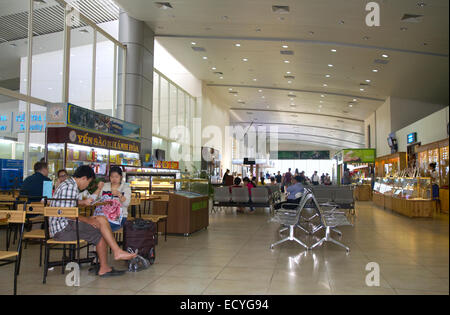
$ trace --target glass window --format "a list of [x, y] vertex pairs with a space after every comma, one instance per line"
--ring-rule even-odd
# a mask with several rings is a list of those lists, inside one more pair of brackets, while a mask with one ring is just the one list
[[164, 137], [168, 137], [169, 123], [169, 85], [167, 80], [162, 77], [161, 76], [160, 95], [160, 135]]
[[114, 87], [115, 80], [114, 65], [114, 56], [116, 45], [105, 37], [101, 33], [97, 32], [96, 61], [95, 88], [95, 103], [94, 105], [95, 111], [111, 116], [113, 115], [114, 95], [115, 90]]
[[92, 72], [93, 48], [93, 31], [92, 27], [89, 26], [85, 27], [73, 27], [71, 31], [70, 65], [69, 90], [69, 102], [79, 106], [91, 109]]
[[28, 43], [27, 39], [28, 35], [28, 24], [29, 0], [3, 0], [0, 5], [0, 10], [2, 17], [0, 21], [0, 54], [2, 63], [0, 67], [0, 87], [5, 88], [23, 93], [27, 93], [27, 65]]
[[[53, 0], [47, 1], [48, 6], [43, 7], [39, 2], [34, 1], [33, 20], [33, 33], [32, 50], [33, 54], [32, 59], [32, 72], [31, 95], [51, 102], [62, 102], [63, 70], [64, 20], [64, 8]], [[58, 30], [55, 32], [48, 32], [47, 25], [51, 23], [53, 30]], [[26, 62], [26, 58], [21, 58]]]
[[154, 72], [153, 85], [153, 133], [159, 135], [160, 133], [160, 122], [159, 109], [160, 105], [159, 103], [160, 97], [159, 93], [160, 93], [159, 85], [159, 81], [160, 75], [159, 77], [158, 73]]
[[176, 125], [177, 127], [177, 113], [178, 89], [172, 84], [171, 83], [169, 88], [170, 92], [170, 96], [169, 94], [170, 99], [169, 104], [169, 138], [170, 136], [170, 132]]

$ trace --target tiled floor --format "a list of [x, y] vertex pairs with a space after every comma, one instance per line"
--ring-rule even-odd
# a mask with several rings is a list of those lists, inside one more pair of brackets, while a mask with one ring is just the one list
[[[82, 267], [80, 287], [67, 287], [60, 267], [49, 273], [47, 284], [42, 285], [42, 268], [38, 268], [38, 245], [31, 245], [24, 251], [22, 272], [19, 278], [18, 294], [226, 294], [382, 294], [449, 294], [449, 221], [447, 215], [438, 216], [434, 219], [410, 219], [376, 207], [370, 202], [359, 202], [357, 206], [357, 214], [354, 218], [354, 227], [341, 228], [344, 235], [341, 241], [352, 249], [348, 256], [344, 250], [331, 244], [308, 252], [295, 243], [285, 243], [270, 251], [269, 245], [279, 239], [277, 223], [270, 222], [268, 210], [258, 209], [256, 215], [236, 214], [230, 210], [211, 215], [209, 229], [192, 234], [189, 238], [170, 236], [166, 243], [162, 240], [156, 250], [156, 263], [147, 270], [136, 273], [129, 273], [119, 278], [101, 279], [88, 273], [86, 265]], [[367, 287], [365, 280], [368, 273], [365, 269], [368, 262], [377, 262], [380, 267], [380, 287]], [[0, 267], [0, 294], [12, 294], [12, 266]], [[298, 236], [309, 245], [315, 240], [298, 232]], [[0, 246], [4, 246], [4, 231], [0, 231]], [[122, 263], [113, 263], [120, 268], [126, 268]]]

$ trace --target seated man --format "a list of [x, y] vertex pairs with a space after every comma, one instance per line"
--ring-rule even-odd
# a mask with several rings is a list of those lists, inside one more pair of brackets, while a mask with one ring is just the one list
[[[128, 253], [120, 249], [113, 236], [110, 225], [106, 218], [102, 216], [92, 217], [85, 217], [79, 216], [79, 237], [84, 240], [96, 246], [100, 266], [98, 272], [101, 277], [115, 276], [123, 274], [125, 271], [118, 271], [108, 265], [107, 260], [107, 245], [109, 245], [113, 253], [115, 260], [130, 260], [137, 255]], [[79, 199], [80, 190], [85, 190], [93, 179], [95, 179], [95, 174], [91, 167], [85, 165], [77, 168], [73, 176], [59, 185], [53, 196], [56, 199]], [[77, 239], [76, 232], [76, 225], [74, 220], [70, 218], [60, 217], [49, 217], [49, 228], [50, 236], [58, 241], [73, 241]], [[76, 207], [76, 200], [54, 200], [50, 203], [52, 207]], [[93, 199], [80, 200], [77, 205], [88, 205], [92, 203]]]
[[[302, 183], [302, 177], [299, 175], [292, 178], [292, 185], [288, 186], [287, 189], [288, 197], [287, 195], [287, 200], [286, 202], [282, 202], [275, 205], [275, 209], [279, 209], [283, 206], [282, 205], [287, 203], [292, 204], [299, 204], [300, 201], [304, 191], [304, 187]], [[289, 205], [284, 208], [294, 209], [297, 207], [293, 205], [291, 206]]]
[[29, 196], [29, 202], [40, 202], [42, 198], [43, 192], [43, 181], [52, 181], [48, 176], [49, 172], [48, 168], [48, 164], [45, 162], [38, 162], [34, 164], [34, 174], [27, 177], [24, 181], [20, 190], [20, 196]]

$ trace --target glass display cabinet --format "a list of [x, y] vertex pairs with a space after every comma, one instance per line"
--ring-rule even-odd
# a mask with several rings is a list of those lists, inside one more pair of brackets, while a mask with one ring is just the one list
[[141, 196], [147, 196], [156, 191], [172, 191], [180, 189], [180, 183], [172, 181], [176, 179], [180, 179], [181, 175], [180, 170], [170, 169], [163, 169], [139, 167], [125, 166], [121, 165], [125, 173], [124, 176], [125, 181], [130, 184], [132, 191], [141, 193]]
[[413, 178], [401, 177], [396, 178], [376, 178], [374, 186], [374, 191], [378, 193], [393, 197], [404, 199], [431, 200], [431, 178], [423, 177]]

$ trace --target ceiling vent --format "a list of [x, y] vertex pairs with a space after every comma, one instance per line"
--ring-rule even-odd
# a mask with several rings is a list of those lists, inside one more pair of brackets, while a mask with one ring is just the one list
[[252, 112], [246, 112], [246, 114], [251, 115], [254, 113]]
[[295, 76], [289, 75], [284, 76], [285, 79], [293, 79], [291, 80], [295, 79]]
[[172, 4], [171, 6], [170, 2], [155, 2], [155, 4], [159, 9], [163, 9], [165, 10], [169, 9], [173, 9]]
[[279, 54], [284, 55], [294, 55], [294, 51], [290, 50], [283, 50], [279, 52], [281, 53]]
[[374, 59], [374, 63], [377, 64], [382, 64], [384, 65], [389, 63], [389, 60], [376, 59], [375, 61]]
[[348, 114], [350, 112], [345, 110], [343, 112], [344, 114]]
[[199, 52], [206, 52], [206, 49], [202, 47], [198, 47], [194, 46], [195, 47], [191, 47], [194, 51]]
[[337, 122], [342, 123], [346, 123], [342, 120], [337, 120]]
[[415, 23], [419, 23], [423, 21], [423, 15], [409, 14], [404, 14], [401, 20], [403, 22]]
[[228, 93], [233, 94], [238, 94], [238, 92], [236, 91], [231, 91]]
[[240, 104], [246, 104], [244, 103], [246, 102], [242, 101], [237, 102]]
[[222, 76], [223, 74], [223, 72], [214, 72], [215, 76], [216, 75]]
[[360, 83], [361, 88], [362, 87], [366, 86], [370, 86], [370, 84], [366, 83]]
[[289, 6], [278, 5], [274, 5], [272, 6], [272, 10], [274, 13], [281, 14], [287, 14], [291, 11], [290, 10]]
[[287, 96], [292, 98], [297, 96], [293, 94], [290, 94]]

